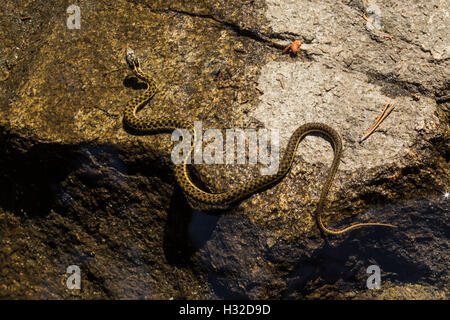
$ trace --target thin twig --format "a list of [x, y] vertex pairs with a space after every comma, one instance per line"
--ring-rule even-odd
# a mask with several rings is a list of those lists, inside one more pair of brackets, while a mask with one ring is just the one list
[[385, 113], [391, 102], [390, 100], [389, 102], [387, 102], [385, 106], [384, 106], [382, 111], [376, 117], [376, 119], [374, 123], [370, 129], [367, 131], [369, 132], [375, 129], [375, 128]]
[[393, 110], [396, 103], [396, 101], [391, 102], [390, 100], [385, 106], [382, 111], [378, 116], [375, 122], [366, 134], [361, 138], [362, 139], [358, 142], [361, 143], [368, 138], [389, 115], [392, 111]]

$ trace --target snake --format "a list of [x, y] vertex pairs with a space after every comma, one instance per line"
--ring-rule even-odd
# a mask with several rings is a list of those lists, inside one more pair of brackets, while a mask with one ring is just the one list
[[126, 55], [126, 62], [135, 76], [146, 84], [146, 91], [130, 100], [123, 111], [123, 122], [127, 127], [140, 134], [157, 133], [183, 129], [188, 130], [194, 137], [190, 150], [185, 156], [184, 161], [179, 164], [175, 164], [174, 174], [177, 181], [184, 193], [189, 197], [207, 205], [225, 205], [235, 203], [278, 183], [287, 175], [291, 168], [299, 143], [308, 135], [317, 134], [326, 136], [331, 143], [334, 153], [334, 157], [326, 179], [321, 190], [319, 201], [315, 213], [316, 220], [320, 230], [325, 233], [335, 235], [341, 234], [362, 226], [374, 226], [397, 227], [391, 224], [381, 223], [356, 223], [341, 229], [335, 230], [327, 228], [323, 222], [322, 215], [328, 194], [338, 168], [342, 155], [342, 142], [338, 133], [332, 128], [326, 124], [313, 122], [304, 124], [298, 127], [291, 136], [289, 140], [277, 172], [272, 175], [262, 175], [249, 182], [219, 193], [213, 193], [200, 189], [190, 178], [187, 167], [187, 160], [193, 151], [195, 140], [195, 131], [192, 123], [183, 119], [164, 117], [153, 119], [145, 119], [138, 117], [137, 113], [158, 91], [155, 81], [141, 69], [140, 64], [132, 49], [127, 48]]

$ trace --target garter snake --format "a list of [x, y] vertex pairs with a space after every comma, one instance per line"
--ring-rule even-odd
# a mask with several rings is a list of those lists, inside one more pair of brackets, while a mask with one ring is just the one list
[[[328, 229], [324, 224], [321, 217], [328, 193], [339, 165], [342, 153], [342, 143], [339, 134], [331, 127], [322, 123], [307, 123], [297, 128], [290, 138], [287, 145], [286, 150], [275, 175], [263, 175], [248, 183], [240, 185], [222, 193], [212, 193], [202, 190], [193, 183], [188, 174], [186, 161], [192, 152], [195, 142], [195, 138], [190, 151], [183, 162], [175, 165], [175, 176], [179, 185], [188, 196], [204, 204], [219, 205], [234, 203], [277, 183], [285, 177], [290, 170], [298, 146], [305, 136], [312, 134], [321, 134], [326, 136], [332, 144], [334, 155], [330, 170], [322, 188], [315, 215], [319, 228], [324, 232], [331, 234], [340, 234], [361, 226], [377, 226], [396, 227], [390, 224], [376, 223], [358, 223], [339, 230]], [[156, 94], [157, 88], [154, 80], [140, 69], [139, 62], [131, 49], [127, 49], [126, 61], [135, 76], [147, 85], [147, 89], [140, 95], [131, 100], [125, 107], [123, 121], [130, 128], [140, 133], [159, 132], [180, 129], [186, 129], [195, 136], [195, 131], [192, 123], [183, 119], [165, 118], [146, 120], [139, 118], [136, 114], [139, 109]]]

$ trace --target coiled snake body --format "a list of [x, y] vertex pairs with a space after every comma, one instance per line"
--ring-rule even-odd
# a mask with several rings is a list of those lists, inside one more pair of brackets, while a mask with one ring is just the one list
[[[261, 176], [247, 184], [243, 184], [221, 193], [210, 193], [200, 189], [192, 182], [188, 174], [186, 160], [182, 163], [175, 165], [175, 176], [178, 183], [186, 194], [199, 202], [211, 205], [228, 204], [241, 200], [263, 189], [280, 181], [289, 172], [298, 146], [304, 137], [310, 134], [322, 134], [329, 138], [334, 151], [334, 158], [327, 177], [322, 189], [316, 212], [316, 218], [319, 228], [324, 232], [331, 234], [340, 234], [361, 226], [379, 226], [396, 227], [390, 224], [376, 223], [358, 223], [339, 230], [328, 229], [324, 224], [321, 217], [329, 190], [339, 165], [342, 152], [342, 143], [339, 134], [333, 129], [324, 123], [307, 123], [297, 128], [290, 138], [276, 174]], [[144, 133], [182, 129], [189, 130], [195, 137], [195, 132], [192, 123], [181, 119], [162, 118], [147, 120], [143, 120], [135, 115], [138, 109], [154, 96], [157, 90], [155, 82], [147, 75], [141, 71], [138, 60], [131, 49], [127, 49], [126, 61], [136, 77], [147, 84], [147, 89], [140, 95], [131, 100], [127, 105], [124, 111], [124, 122], [131, 128], [140, 133]], [[191, 150], [186, 159], [192, 152], [194, 144], [192, 144]]]

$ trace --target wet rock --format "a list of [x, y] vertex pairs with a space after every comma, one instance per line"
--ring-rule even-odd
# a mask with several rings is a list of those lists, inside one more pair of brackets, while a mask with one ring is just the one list
[[[382, 28], [370, 29], [362, 16], [370, 4], [365, 1], [209, 1], [154, 1], [80, 2], [81, 29], [72, 31], [65, 26], [67, 4], [56, 1], [7, 1], [0, 22], [0, 71], [9, 71], [10, 77], [0, 83], [0, 145], [2, 149], [0, 208], [0, 298], [110, 298], [165, 299], [231, 298], [448, 299], [448, 225], [449, 155], [448, 96], [448, 17], [439, 1], [420, 3], [378, 1]], [[140, 115], [151, 119], [165, 114], [192, 121], [201, 120], [205, 128], [267, 128], [280, 130], [281, 149], [296, 126], [311, 121], [326, 122], [342, 135], [345, 155], [330, 193], [330, 204], [323, 217], [332, 229], [357, 221], [394, 223], [399, 228], [363, 228], [333, 238], [320, 235], [313, 215], [332, 155], [328, 142], [318, 137], [308, 137], [301, 144], [290, 174], [278, 185], [225, 210], [209, 213], [192, 209], [174, 179], [170, 154], [172, 144], [168, 135], [137, 136], [123, 129], [121, 113], [128, 100], [146, 88], [130, 75], [123, 57], [126, 47], [133, 47], [144, 68], [158, 83], [159, 92]], [[243, 165], [197, 165], [193, 171], [196, 180], [216, 192], [258, 177], [259, 166]], [[389, 97], [397, 102], [395, 110], [366, 142], [358, 143]], [[66, 268], [74, 264], [81, 268], [82, 290], [68, 290]], [[381, 269], [382, 289], [367, 290], [367, 266], [378, 265]], [[303, 41], [299, 55], [281, 55], [281, 49], [296, 38]]]

